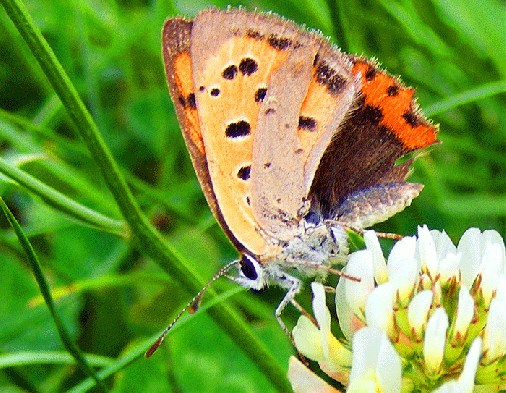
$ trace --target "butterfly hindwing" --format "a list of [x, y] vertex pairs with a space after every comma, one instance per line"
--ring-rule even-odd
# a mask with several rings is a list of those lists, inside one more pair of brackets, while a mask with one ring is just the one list
[[[367, 208], [360, 215], [371, 217], [359, 220], [369, 225], [386, 219], [406, 207], [421, 189], [418, 185], [406, 186], [405, 179], [409, 173], [412, 159], [396, 166], [396, 161], [405, 154], [436, 143], [437, 128], [429, 123], [419, 112], [413, 97], [413, 90], [402, 85], [400, 81], [378, 68], [374, 62], [361, 57], [349, 56], [353, 63], [353, 72], [360, 81], [360, 93], [356, 98], [349, 113], [330, 143], [322, 157], [311, 188], [310, 197], [325, 218], [335, 218], [339, 213], [339, 207], [347, 198], [361, 192], [361, 200], [377, 208], [375, 212]], [[390, 193], [391, 187], [381, 187], [382, 184], [397, 184], [400, 192]], [[368, 194], [362, 190], [372, 189]], [[390, 213], [385, 214], [385, 208]], [[365, 194], [370, 197], [364, 199]], [[360, 209], [363, 205], [355, 207]]]

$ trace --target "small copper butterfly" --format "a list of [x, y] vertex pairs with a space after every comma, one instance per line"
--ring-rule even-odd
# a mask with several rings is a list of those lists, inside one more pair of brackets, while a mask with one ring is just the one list
[[[167, 19], [162, 32], [162, 50], [169, 89], [193, 164], [207, 201], [216, 218], [240, 254], [238, 274], [233, 279], [245, 287], [260, 289], [273, 282], [288, 291], [276, 310], [276, 316], [282, 327], [287, 330], [280, 318], [283, 308], [294, 299], [302, 282], [287, 271], [294, 271], [304, 276], [324, 276], [331, 263], [346, 250], [344, 227], [360, 229], [386, 219], [406, 208], [424, 186], [404, 182], [409, 172], [412, 159], [396, 166], [396, 160], [405, 154], [435, 143], [437, 128], [424, 118], [413, 99], [413, 90], [402, 85], [400, 81], [379, 69], [375, 62], [363, 57], [345, 54], [318, 33], [306, 31], [292, 22], [270, 14], [250, 13], [240, 9], [220, 10], [210, 9], [199, 13], [192, 21], [177, 17]], [[160, 340], [147, 354], [153, 352]]]

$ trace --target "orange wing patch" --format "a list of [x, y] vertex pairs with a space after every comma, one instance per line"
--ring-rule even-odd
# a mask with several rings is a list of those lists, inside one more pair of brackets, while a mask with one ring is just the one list
[[436, 129], [425, 121], [418, 113], [413, 100], [413, 96], [414, 90], [403, 87], [390, 76], [382, 72], [373, 66], [357, 60], [352, 72], [356, 75], [360, 73], [362, 84], [361, 90], [365, 99], [365, 105], [380, 109], [382, 111], [383, 117], [379, 124], [388, 128], [401, 142], [408, 151], [416, 150], [435, 143], [436, 139]]
[[197, 104], [210, 175], [213, 180], [213, 189], [220, 203], [220, 209], [228, 225], [240, 242], [246, 245], [249, 250], [258, 255], [265, 253], [265, 241], [258, 231], [258, 224], [255, 219], [250, 204], [250, 196], [251, 188], [249, 180], [252, 159], [253, 141], [257, 125], [260, 104], [266, 93], [266, 89], [270, 76], [288, 58], [289, 52], [275, 48], [264, 39], [260, 40], [251, 37], [244, 36], [230, 38], [220, 48], [219, 52], [207, 60], [204, 67], [205, 72], [197, 87]]
[[314, 61], [313, 72], [313, 77], [309, 85], [306, 96], [302, 104], [299, 120], [298, 133], [300, 143], [304, 152], [304, 172], [305, 182], [308, 192], [324, 151], [336, 134], [340, 132], [341, 126], [345, 120], [359, 89], [359, 85], [352, 73], [352, 64], [349, 57], [340, 53], [337, 48], [331, 47], [327, 43], [323, 43]]
[[185, 130], [201, 154], [205, 154], [205, 149], [202, 137], [196, 105], [195, 98], [195, 90], [194, 90], [190, 55], [186, 51], [176, 57], [174, 63], [174, 73], [173, 78], [179, 94], [178, 100], [182, 105], [187, 122], [187, 127]]
[[304, 151], [304, 162], [308, 159], [309, 154], [312, 147], [320, 137], [327, 123], [329, 115], [333, 110], [336, 98], [329, 94], [325, 86], [317, 83], [315, 76], [309, 86], [307, 94], [302, 106], [298, 130], [299, 138], [301, 142], [301, 146]]

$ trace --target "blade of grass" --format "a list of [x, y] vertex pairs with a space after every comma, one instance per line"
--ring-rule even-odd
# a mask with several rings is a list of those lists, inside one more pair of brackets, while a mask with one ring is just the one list
[[[100, 378], [104, 379], [112, 375], [126, 366], [131, 363], [140, 356], [142, 356], [151, 345], [159, 336], [163, 332], [159, 332], [154, 336], [147, 340], [136, 348], [122, 357], [108, 367], [100, 371], [99, 374]], [[230, 297], [245, 290], [244, 288], [238, 287], [222, 294], [205, 303], [195, 314], [183, 317], [168, 334], [172, 334], [192, 318], [196, 318], [198, 314], [211, 309], [225, 300]], [[93, 387], [93, 381], [89, 378], [65, 393], [83, 393]]]
[[74, 201], [36, 179], [20, 169], [10, 164], [2, 158], [0, 158], [0, 172], [19, 183], [19, 184], [38, 196], [49, 205], [73, 218], [100, 229], [115, 234], [124, 238], [128, 237], [124, 222], [114, 220], [88, 208]]
[[107, 388], [95, 373], [71, 338], [63, 322], [60, 318], [57, 312], [51, 295], [49, 286], [40, 266], [38, 259], [28, 239], [5, 203], [0, 196], [0, 206], [17, 236], [25, 252], [30, 265], [41, 292], [55, 324], [59, 335], [65, 347], [76, 361], [85, 374], [92, 378], [101, 392], [108, 392]]
[[[6, 354], [0, 355], [0, 369], [10, 367], [16, 367], [29, 365], [52, 364], [75, 364], [75, 359], [66, 352], [56, 351], [46, 351], [42, 352], [20, 352], [12, 354]], [[88, 354], [84, 356], [89, 365], [96, 367], [109, 367], [114, 361], [113, 359], [96, 355]]]
[[[198, 276], [147, 220], [132, 195], [111, 154], [99, 132], [92, 118], [64, 70], [39, 30], [35, 25], [24, 5], [20, 0], [0, 0], [9, 16], [31, 50], [59, 97], [101, 171], [103, 176], [131, 230], [132, 234], [142, 246], [142, 250], [161, 266], [165, 271], [177, 279], [185, 289], [194, 293], [203, 287], [203, 282]], [[287, 392], [291, 391], [284, 369], [278, 365], [268, 350], [254, 334], [238, 314], [229, 306], [223, 305], [209, 310], [209, 314], [266, 376], [279, 391]], [[209, 289], [207, 297], [212, 298], [216, 293]]]
[[462, 105], [480, 100], [497, 94], [506, 93], [506, 81], [499, 81], [495, 82], [492, 82], [447, 98], [441, 101], [424, 108], [424, 113], [428, 116], [432, 116], [449, 110]]

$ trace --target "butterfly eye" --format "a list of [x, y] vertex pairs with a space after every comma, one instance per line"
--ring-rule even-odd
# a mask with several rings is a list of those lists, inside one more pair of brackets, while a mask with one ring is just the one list
[[249, 255], [244, 253], [241, 257], [240, 263], [241, 269], [242, 274], [248, 279], [253, 281], [257, 279], [258, 277], [258, 273], [255, 266], [255, 261], [253, 257]]

